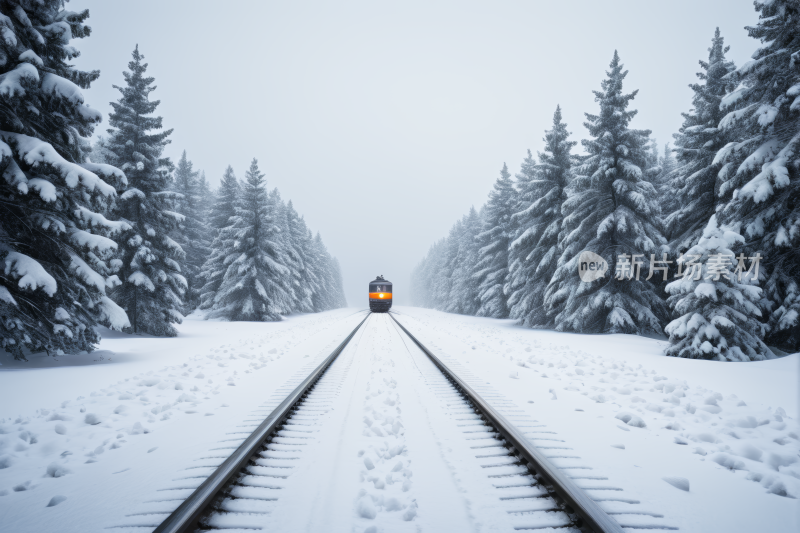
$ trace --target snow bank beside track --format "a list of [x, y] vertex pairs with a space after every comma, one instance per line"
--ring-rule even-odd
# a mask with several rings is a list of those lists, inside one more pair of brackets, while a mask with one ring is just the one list
[[[434, 352], [443, 355], [454, 370], [480, 377], [555, 431], [585, 460], [626, 488], [637, 492], [643, 503], [653, 502], [669, 518], [679, 518], [681, 531], [797, 531], [800, 490], [800, 430], [797, 423], [798, 366], [800, 354], [758, 363], [725, 363], [668, 358], [661, 355], [665, 341], [625, 335], [590, 336], [531, 330], [513, 326], [513, 322], [446, 314], [425, 309], [400, 307], [398, 318]], [[688, 481], [689, 491], [679, 489], [674, 477]]]
[[72, 358], [60, 357], [61, 368], [48, 359], [32, 359], [30, 367], [5, 360], [0, 368], [1, 413], [0, 417], [0, 510], [4, 529], [18, 533], [45, 531], [73, 532], [98, 531], [115, 524], [144, 501], [154, 499], [158, 489], [171, 482], [218, 443], [221, 434], [235, 430], [261, 400], [327, 355], [364, 316], [349, 309], [294, 317], [279, 323], [231, 323], [186, 319], [177, 339], [118, 336], [103, 340], [97, 353]]

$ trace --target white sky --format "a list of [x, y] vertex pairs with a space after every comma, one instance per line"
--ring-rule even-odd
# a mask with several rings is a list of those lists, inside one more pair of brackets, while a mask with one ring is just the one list
[[732, 48], [728, 57], [740, 64], [758, 47], [743, 28], [758, 22], [751, 0], [695, 0], [425, 1], [384, 2], [341, 0], [334, 2], [312, 1], [102, 0], [70, 0], [69, 10], [90, 9], [91, 38], [72, 42], [82, 51], [79, 67], [101, 70], [102, 76], [86, 94], [87, 102], [107, 115], [120, 94], [110, 86], [120, 83], [134, 46], [138, 43], [158, 87], [152, 96], [163, 101], [158, 110], [167, 128], [175, 128], [168, 154], [176, 160], [183, 149], [215, 187], [229, 163], [241, 179], [251, 159], [256, 156], [271, 188], [277, 186], [341, 261], [349, 305], [366, 306], [367, 283], [379, 273], [395, 283], [396, 302], [404, 303], [410, 272], [428, 250], [473, 205], [483, 204], [504, 161], [515, 174], [527, 150], [538, 151], [558, 103], [575, 141], [586, 137], [583, 112], [597, 112], [592, 90], [598, 90], [615, 48], [629, 72], [624, 90], [640, 89], [632, 107], [640, 110], [633, 127], [650, 129], [660, 144], [670, 141], [688, 110], [699, 59], [705, 59], [716, 25]]

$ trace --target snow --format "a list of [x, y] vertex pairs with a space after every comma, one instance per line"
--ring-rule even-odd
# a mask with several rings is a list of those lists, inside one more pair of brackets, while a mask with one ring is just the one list
[[[41, 164], [52, 166], [59, 173], [69, 187], [77, 187], [79, 183], [90, 191], [97, 190], [106, 197], [116, 195], [115, 188], [106, 183], [95, 174], [80, 166], [67, 161], [56, 152], [51, 145], [36, 138], [8, 132], [0, 132], [0, 139], [16, 148], [18, 156], [22, 158], [29, 165], [35, 168]], [[0, 92], [2, 89], [2, 82], [0, 82]]]
[[9, 304], [16, 305], [17, 304], [13, 297], [10, 293], [6, 287], [0, 286], [0, 300]]
[[31, 188], [38, 191], [42, 200], [46, 202], [53, 202], [57, 200], [57, 191], [55, 186], [47, 180], [39, 178], [32, 178], [27, 180], [27, 185]]
[[72, 82], [62, 77], [51, 73], [47, 73], [42, 80], [42, 89], [45, 93], [52, 94], [67, 100], [73, 104], [84, 104], [84, 98], [80, 88]]
[[[798, 489], [798, 377], [800, 354], [754, 363], [726, 363], [663, 357], [666, 340], [626, 335], [581, 335], [520, 328], [511, 321], [453, 315], [424, 309], [399, 307], [396, 318], [515, 424], [584, 490], [625, 526], [666, 525], [687, 532], [796, 531]], [[106, 330], [97, 352], [75, 356], [30, 356], [28, 364], [0, 354], [0, 500], [4, 527], [16, 532], [151, 531], [207, 474], [365, 315], [351, 308], [310, 315], [295, 315], [274, 323], [218, 322], [191, 315], [178, 326], [178, 338], [131, 336]], [[237, 525], [280, 531], [504, 531], [535, 522], [533, 507], [548, 500], [534, 497], [536, 486], [514, 486], [519, 470], [433, 366], [395, 327], [387, 315], [373, 315], [325, 376], [319, 386], [258, 461], [235, 494], [258, 499], [266, 490], [279, 501], [226, 500], [230, 513], [213, 517], [215, 525]], [[563, 524], [560, 512], [541, 512], [554, 528]], [[247, 514], [259, 508], [268, 515]]]
[[80, 246], [90, 248], [97, 251], [104, 252], [117, 249], [117, 243], [111, 239], [108, 238], [101, 235], [93, 234], [83, 230], [77, 229], [73, 229], [70, 234], [70, 237], [72, 241]]
[[243, 418], [250, 418], [258, 399], [290, 383], [330, 353], [364, 315], [355, 316], [352, 309], [292, 317], [282, 322], [269, 324], [204, 321], [193, 317], [183, 321], [178, 338], [135, 337], [105, 329], [98, 351], [89, 354], [55, 357], [31, 355], [27, 364], [0, 353], [0, 485], [0, 510], [3, 530], [25, 533], [44, 531], [74, 532], [99, 531], [126, 518], [136, 507], [160, 494], [157, 490], [170, 484], [210, 451], [227, 432], [235, 431]]
[[76, 216], [89, 223], [91, 227], [100, 226], [111, 230], [112, 234], [131, 229], [131, 225], [124, 221], [109, 221], [104, 215], [92, 211], [82, 206], [78, 206], [76, 210]]
[[89, 171], [101, 176], [108, 177], [114, 177], [121, 180], [123, 184], [127, 185], [127, 179], [123, 171], [111, 165], [94, 163], [89, 162], [85, 162], [80, 165]]
[[15, 69], [0, 75], [0, 95], [14, 97], [21, 96], [25, 96], [26, 92], [22, 84], [23, 81], [27, 81], [28, 83], [35, 84], [39, 82], [39, 76], [38, 71], [35, 66], [28, 63], [20, 63]]
[[[606, 475], [643, 502], [650, 502], [682, 531], [796, 531], [800, 525], [797, 501], [777, 494], [800, 495], [798, 462], [782, 465], [781, 461], [796, 461], [800, 447], [798, 390], [800, 371], [800, 353], [762, 362], [731, 363], [663, 357], [666, 340], [624, 335], [581, 335], [519, 328], [512, 321], [469, 317], [413, 308], [397, 307], [398, 319], [428, 347], [458, 371], [481, 377], [475, 381], [488, 383], [552, 430], [593, 467], [593, 473]], [[732, 471], [711, 459], [719, 456], [742, 462], [746, 469]], [[664, 482], [663, 478], [684, 478], [692, 489], [686, 493]], [[646, 428], [631, 426], [616, 418], [618, 414], [640, 417]], [[762, 453], [760, 461], [751, 459], [754, 449]], [[519, 372], [518, 379], [509, 379], [509, 372]]]
[[51, 297], [54, 295], [57, 289], [57, 282], [37, 261], [26, 255], [16, 252], [10, 252], [4, 259], [4, 272], [6, 276], [12, 276], [15, 278], [19, 278], [17, 283], [20, 287], [35, 290], [40, 287]]
[[156, 289], [150, 278], [143, 272], [136, 270], [129, 276], [127, 281], [134, 284], [136, 286], [144, 286], [148, 291], [152, 292]]
[[19, 55], [19, 61], [23, 61], [30, 62], [39, 67], [43, 67], [43, 62], [41, 58], [32, 50], [27, 50]]
[[105, 294], [106, 281], [104, 277], [98, 273], [81, 258], [75, 253], [70, 251], [69, 253], [71, 262], [70, 267], [87, 285], [92, 286], [100, 292]]

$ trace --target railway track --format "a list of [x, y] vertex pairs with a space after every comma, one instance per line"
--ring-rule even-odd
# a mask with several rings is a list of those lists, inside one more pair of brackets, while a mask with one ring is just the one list
[[[282, 520], [302, 518], [306, 525], [298, 530], [335, 531], [325, 526], [325, 519], [343, 514], [325, 500], [352, 500], [354, 495], [317, 485], [313, 472], [327, 471], [320, 479], [339, 479], [338, 465], [352, 461], [357, 448], [360, 479], [353, 481], [352, 490], [357, 495], [356, 512], [363, 528], [346, 530], [376, 532], [380, 529], [369, 525], [379, 510], [395, 511], [397, 526], [414, 521], [419, 503], [408, 495], [423, 496], [427, 486], [449, 475], [444, 469], [435, 471], [442, 457], [464, 492], [478, 490], [494, 496], [496, 502], [471, 514], [482, 514], [486, 530], [551, 529], [600, 533], [625, 531], [575, 479], [605, 479], [567, 475], [574, 466], [558, 467], [530, 439], [530, 433], [547, 433], [524, 415], [514, 415], [500, 407], [502, 399], [478, 391], [427, 348], [392, 315], [368, 315], [347, 336], [298, 386], [275, 397], [276, 406], [260, 419], [252, 419], [242, 431], [252, 431], [230, 454], [230, 447], [206, 458], [189, 479], [203, 479], [199, 485], [175, 486], [177, 498], [164, 498], [152, 509], [140, 514], [152, 517], [166, 516], [155, 529], [155, 533], [180, 533], [211, 530], [234, 531], [287, 531]], [[415, 441], [404, 431], [425, 412], [433, 439], [426, 442]], [[376, 355], [376, 348], [399, 337], [406, 357]], [[395, 366], [405, 365], [420, 376], [425, 385], [399, 382]], [[352, 406], [358, 390], [366, 396], [363, 420], [350, 408], [336, 410], [346, 400]], [[675, 529], [665, 525], [632, 521], [625, 529]], [[431, 527], [438, 531], [463, 531], [468, 526], [446, 521]], [[368, 328], [373, 345], [363, 350], [358, 346]], [[412, 468], [412, 462], [427, 464], [431, 473]], [[418, 449], [413, 462], [406, 458], [408, 449]], [[321, 445], [317, 435], [324, 433], [326, 445]], [[296, 494], [292, 504], [283, 494]], [[649, 518], [661, 515], [639, 512]], [[616, 499], [629, 505], [639, 502]], [[454, 514], [441, 509], [442, 516]], [[358, 356], [359, 364], [350, 370]], [[627, 510], [625, 516], [638, 515]], [[352, 514], [352, 502], [346, 512]]]

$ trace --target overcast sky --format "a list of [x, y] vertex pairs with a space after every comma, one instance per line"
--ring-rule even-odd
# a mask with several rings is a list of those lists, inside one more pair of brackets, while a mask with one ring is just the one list
[[108, 115], [131, 54], [137, 42], [159, 87], [151, 96], [163, 102], [157, 111], [174, 131], [168, 154], [176, 160], [183, 149], [215, 187], [229, 163], [241, 179], [251, 159], [256, 156], [271, 188], [277, 186], [341, 262], [349, 305], [366, 307], [367, 282], [379, 273], [395, 283], [396, 302], [405, 303], [410, 274], [433, 242], [445, 236], [453, 223], [471, 208], [483, 204], [505, 161], [514, 175], [529, 148], [536, 153], [558, 103], [575, 141], [586, 137], [583, 112], [597, 112], [592, 90], [598, 90], [616, 48], [629, 72], [624, 90], [640, 90], [632, 108], [640, 110], [633, 127], [650, 129], [660, 144], [671, 141], [692, 101], [690, 88], [718, 25], [731, 49], [728, 57], [740, 65], [758, 47], [743, 28], [758, 21], [751, 0], [700, 0], [416, 1], [340, 1], [70, 0], [69, 10], [90, 9], [91, 38], [72, 42], [83, 52], [77, 63], [81, 68], [101, 70], [101, 76], [86, 93], [87, 103]]

